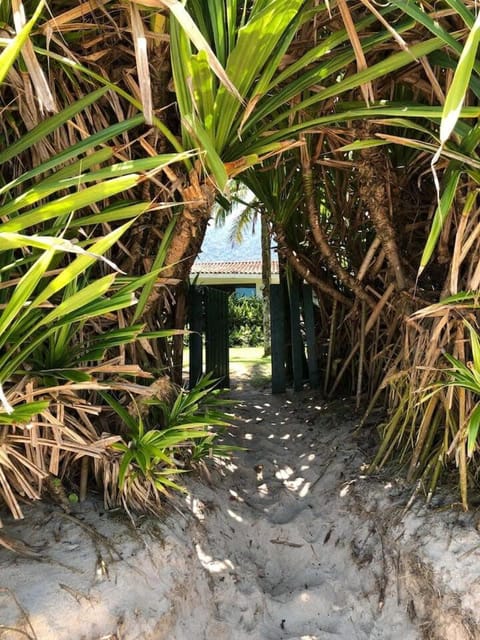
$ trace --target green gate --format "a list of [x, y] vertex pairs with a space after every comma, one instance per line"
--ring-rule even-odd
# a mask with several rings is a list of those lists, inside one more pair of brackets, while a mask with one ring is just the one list
[[315, 331], [315, 323], [312, 290], [311, 286], [304, 284], [297, 277], [292, 277], [288, 283], [283, 278], [280, 285], [270, 285], [271, 332], [272, 386], [272, 393], [283, 393], [291, 381], [294, 391], [300, 391], [306, 381], [312, 389], [319, 387], [320, 379]]
[[219, 378], [219, 385], [228, 387], [230, 383], [229, 376], [228, 316], [228, 293], [211, 287], [191, 286], [189, 294], [189, 326], [191, 333], [189, 337], [189, 384], [191, 388], [204, 373], [212, 372], [214, 378]]

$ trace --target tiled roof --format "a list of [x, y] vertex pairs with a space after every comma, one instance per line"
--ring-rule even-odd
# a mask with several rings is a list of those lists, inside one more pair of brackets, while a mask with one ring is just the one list
[[[193, 266], [192, 273], [211, 274], [261, 274], [262, 270], [262, 262], [258, 260], [256, 261], [207, 262], [196, 262]], [[272, 260], [272, 274], [278, 274], [278, 260]]]

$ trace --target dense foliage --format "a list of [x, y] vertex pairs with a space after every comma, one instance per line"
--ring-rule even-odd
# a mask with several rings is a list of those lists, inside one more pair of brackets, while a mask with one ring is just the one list
[[[161, 153], [140, 151], [146, 117], [136, 108], [118, 119], [112, 118], [105, 85], [83, 95], [84, 69], [68, 79], [76, 90], [70, 99], [61, 92], [52, 94], [29, 38], [43, 6], [40, 2], [35, 17], [23, 26], [17, 11], [17, 35], [7, 40], [0, 56], [0, 93], [5, 111], [0, 134], [0, 428], [0, 496], [15, 517], [22, 517], [21, 497], [38, 498], [46, 486], [67, 487], [84, 499], [88, 484], [96, 480], [103, 487], [106, 503], [158, 511], [162, 494], [178, 485], [170, 478], [180, 472], [173, 452], [182, 451], [182, 472], [205, 457], [226, 451], [216, 444], [217, 429], [225, 425], [225, 416], [209, 408], [218, 405], [216, 385], [206, 377], [188, 393], [172, 383], [162, 365], [161, 345], [168, 349], [179, 332], [162, 326], [162, 315], [151, 325], [145, 318], [159, 299], [165, 298], [166, 280], [161, 276], [173, 227], [167, 216], [165, 233], [156, 241], [151, 259], [124, 272], [135, 253], [136, 225], [166, 206], [149, 198], [145, 186], [170, 165], [190, 159], [191, 153]], [[25, 104], [25, 93], [34, 89], [44, 90], [37, 103]], [[53, 60], [51, 70], [60, 74], [59, 87], [65, 88], [64, 69]], [[149, 423], [154, 407], [161, 407], [163, 422]], [[23, 59], [30, 73], [19, 76]], [[46, 117], [42, 110], [56, 112]]]
[[[139, 397], [155, 397], [158, 380], [166, 376], [180, 383], [186, 303], [185, 280], [200, 247], [215, 199], [229, 199], [229, 181], [234, 177], [253, 190], [287, 268], [314, 286], [317, 295], [325, 390], [332, 395], [342, 384], [371, 408], [380, 401], [389, 411], [375, 465], [384, 465], [397, 450], [413, 478], [420, 478], [431, 493], [445, 465], [458, 464], [462, 503], [467, 506], [468, 479], [477, 475], [478, 392], [478, 311], [480, 232], [479, 179], [480, 20], [475, 2], [394, 0], [388, 3], [304, 0], [186, 0], [135, 0], [95, 3], [57, 2], [6, 0], [0, 3], [0, 99], [3, 105], [0, 132], [0, 417], [1, 429], [0, 492], [16, 517], [21, 515], [18, 496], [38, 497], [47, 472], [85, 484], [93, 457], [96, 469], [119, 461], [122, 451], [111, 446], [128, 437], [137, 449], [149, 432], [131, 419]], [[128, 460], [152, 474], [160, 463], [156, 454], [146, 459]], [[118, 422], [110, 427], [114, 404]]]
[[229, 297], [228, 311], [229, 315], [229, 347], [243, 346], [254, 347], [263, 346], [263, 304], [261, 298], [251, 297], [240, 297], [233, 295]]

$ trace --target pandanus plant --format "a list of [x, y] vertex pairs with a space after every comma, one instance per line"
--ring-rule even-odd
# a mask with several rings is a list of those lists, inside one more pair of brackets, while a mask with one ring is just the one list
[[[105, 361], [105, 355], [135, 340], [151, 338], [142, 324], [120, 327], [113, 322], [123, 310], [137, 304], [136, 292], [145, 301], [145, 294], [160, 277], [158, 268], [143, 276], [133, 277], [123, 274], [108, 256], [137, 218], [151, 209], [154, 203], [128, 200], [129, 192], [167, 165], [187, 159], [188, 153], [156, 155], [132, 160], [122, 156], [118, 142], [122, 136], [143, 124], [145, 117], [141, 113], [88, 135], [77, 123], [89, 118], [92, 109], [106, 96], [108, 89], [101, 87], [62, 109], [50, 104], [56, 113], [29, 127], [18, 120], [15, 127], [8, 109], [2, 133], [3, 144], [0, 153], [0, 366], [0, 492], [14, 516], [21, 516], [18, 494], [37, 498], [47, 472], [58, 476], [72, 461], [86, 456], [101, 457], [111, 440], [101, 439], [89, 416], [101, 411], [91, 403], [95, 389], [109, 386], [105, 378], [117, 375], [143, 375], [139, 366], [129, 366], [119, 357]], [[43, 6], [41, 1], [30, 21], [17, 25], [17, 34], [2, 40], [3, 49], [0, 55], [0, 96], [13, 95], [21, 59], [37, 60], [29, 37]], [[18, 165], [36, 158], [24, 171], [18, 171]]]
[[[285, 189], [278, 185], [278, 167], [265, 159], [282, 152], [298, 169], [284, 172], [284, 177], [304, 190], [299, 215], [288, 215], [288, 224], [306, 229], [302, 238], [284, 224], [279, 212], [289, 210], [279, 202], [270, 212], [280, 240], [285, 240], [283, 249], [292, 266], [338, 305], [353, 307], [356, 327], [346, 331], [351, 345], [332, 385], [335, 390], [351, 364], [358, 399], [366, 388], [375, 400], [392, 379], [398, 388], [390, 392], [394, 426], [405, 400], [398, 381], [407, 370], [420, 387], [426, 382], [412, 373], [422, 362], [412, 358], [403, 337], [408, 330], [402, 318], [438, 296], [476, 285], [479, 271], [467, 265], [476, 250], [476, 217], [475, 196], [462, 201], [477, 182], [477, 118], [479, 21], [472, 6], [454, 0], [434, 6], [397, 0], [379, 9], [368, 2], [349, 4], [341, 0], [326, 7], [317, 3], [237, 2], [210, 3], [191, 0], [184, 5], [190, 17], [183, 20], [176, 3], [149, 0], [148, 6], [167, 6], [176, 13], [170, 24], [172, 69], [179, 111], [183, 145], [200, 147], [206, 154], [190, 175], [202, 208], [185, 208], [179, 219], [179, 234], [170, 254], [184, 263], [185, 274], [199, 249], [213, 196], [234, 176], [263, 191], [262, 198], [275, 201]], [[361, 242], [334, 238], [340, 226], [355, 238], [354, 227], [335, 206], [338, 189], [347, 184], [352, 191], [358, 218], [363, 226]], [[450, 252], [449, 245], [455, 247], [447, 284], [442, 285], [443, 268], [429, 267], [436, 246], [441, 266]], [[392, 440], [395, 428], [387, 428], [382, 460], [408, 432], [403, 425]], [[328, 194], [319, 167], [329, 167], [329, 181], [337, 170]], [[464, 212], [457, 232], [453, 214], [458, 205]], [[431, 468], [431, 458], [424, 452], [421, 468]], [[338, 177], [348, 167], [352, 173], [348, 182]], [[428, 199], [433, 199], [433, 220], [430, 228]], [[419, 417], [422, 433], [431, 413]], [[404, 389], [410, 399], [415, 398], [410, 383]], [[200, 31], [207, 45], [190, 36]], [[305, 246], [310, 246], [315, 259], [304, 255]], [[365, 370], [370, 372], [367, 384], [362, 381]], [[394, 213], [406, 205], [407, 215]]]
[[[64, 69], [63, 74], [107, 87], [112, 91], [108, 114], [116, 109], [127, 123], [142, 103], [145, 121], [153, 126], [141, 142], [153, 160], [157, 151], [199, 148], [198, 160], [177, 156], [181, 164], [163, 169], [171, 180], [172, 199], [186, 203], [162, 216], [149, 216], [147, 240], [156, 244], [163, 237], [161, 252], [143, 257], [152, 269], [168, 263], [168, 275], [184, 279], [200, 247], [214, 198], [227, 191], [229, 178], [237, 177], [258, 188], [272, 204], [269, 211], [293, 268], [317, 281], [318, 291], [356, 313], [332, 311], [332, 317], [356, 318], [354, 325], [343, 322], [350, 345], [333, 387], [352, 363], [358, 396], [368, 385], [368, 394], [375, 396], [380, 373], [390, 372], [388, 379], [396, 381], [390, 395], [392, 406], [402, 411], [406, 404], [398, 380], [413, 369], [403, 316], [441, 295], [475, 285], [479, 276], [473, 264], [478, 234], [476, 201], [466, 194], [478, 181], [477, 135], [478, 55], [478, 20], [471, 5], [453, 0], [434, 6], [397, 0], [379, 8], [366, 1], [353, 4], [340, 0], [327, 6], [311, 1], [257, 0], [253, 2], [192, 0], [130, 0], [112, 21], [107, 0], [100, 9], [85, 5], [59, 8], [52, 2], [55, 17], [44, 23], [41, 30], [49, 39], [49, 50], [37, 46], [28, 54], [32, 70], [35, 57], [47, 56]], [[133, 39], [138, 71], [136, 81], [126, 72], [123, 85], [109, 61], [108, 44], [124, 16]], [[413, 183], [423, 179], [427, 199], [433, 193], [429, 161], [439, 149], [436, 171], [440, 184], [438, 205], [433, 202], [434, 225], [428, 234], [429, 212], [424, 202], [408, 217], [397, 214], [404, 193], [414, 202]], [[416, 285], [416, 265], [427, 266], [436, 245], [441, 260], [453, 255], [447, 288], [430, 265]], [[93, 13], [108, 36], [100, 47], [98, 36], [78, 39], [78, 26], [72, 29], [72, 21], [81, 16], [86, 22]], [[388, 428], [382, 458], [403, 442], [405, 433], [412, 442], [415, 438], [395, 416], [400, 429]], [[298, 204], [293, 193], [283, 207], [278, 197], [294, 184], [306, 195]], [[143, 285], [140, 310], [148, 307], [154, 291], [153, 280]], [[76, 56], [51, 50], [59, 45], [58, 32], [68, 38]], [[175, 91], [179, 120], [165, 109], [171, 88]], [[280, 154], [289, 159], [291, 170], [281, 171], [269, 158]], [[375, 370], [367, 385], [362, 384], [362, 371]], [[449, 319], [437, 329], [437, 337], [448, 331]], [[137, 249], [143, 246], [136, 229], [132, 235]], [[0, 41], [11, 55], [12, 38]], [[337, 200], [356, 217], [348, 219]], [[422, 464], [429, 466], [433, 458], [425, 453]], [[423, 435], [429, 414], [420, 419]], [[132, 54], [124, 44], [115, 51]], [[412, 387], [407, 383], [405, 392], [412, 398]], [[423, 373], [414, 386], [425, 384]], [[455, 218], [455, 207], [465, 214]], [[166, 193], [165, 184], [155, 185]], [[170, 64], [173, 84], [169, 86]]]

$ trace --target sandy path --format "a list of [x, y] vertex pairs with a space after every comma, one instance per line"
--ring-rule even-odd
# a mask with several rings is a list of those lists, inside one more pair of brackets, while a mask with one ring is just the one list
[[349, 404], [325, 405], [308, 394], [276, 397], [246, 388], [232, 393], [240, 402], [235, 441], [249, 448], [231, 463], [214, 472], [203, 482], [189, 480], [190, 497], [175, 499], [175, 508], [164, 521], [139, 517], [134, 528], [125, 516], [106, 514], [91, 505], [77, 506], [72, 520], [49, 506], [36, 506], [30, 510], [27, 527], [9, 522], [4, 531], [40, 549], [37, 561], [0, 550], [0, 639], [26, 637], [42, 640], [148, 640], [349, 640], [412, 639], [465, 640], [480, 638], [479, 537], [473, 514], [426, 511], [423, 505], [399, 519], [409, 495], [401, 484], [363, 477], [361, 468], [368, 456], [361, 449], [366, 434], [357, 435]]
[[[205, 637], [259, 640], [340, 638], [344, 639], [419, 638], [418, 631], [408, 617], [406, 603], [398, 603], [397, 583], [389, 583], [390, 568], [382, 554], [382, 539], [373, 522], [359, 515], [349, 491], [350, 484], [344, 470], [360, 469], [363, 459], [352, 436], [355, 423], [336, 406], [335, 413], [305, 396], [300, 411], [288, 400], [250, 392], [238, 413], [245, 416], [238, 436], [250, 450], [239, 456], [221, 482], [214, 481], [215, 488], [196, 487], [195, 495], [207, 508], [197, 527], [197, 553], [211, 577], [213, 597], [216, 604], [215, 621]], [[335, 436], [340, 423], [342, 434], [340, 442]], [[190, 637], [177, 632], [178, 640]]]

